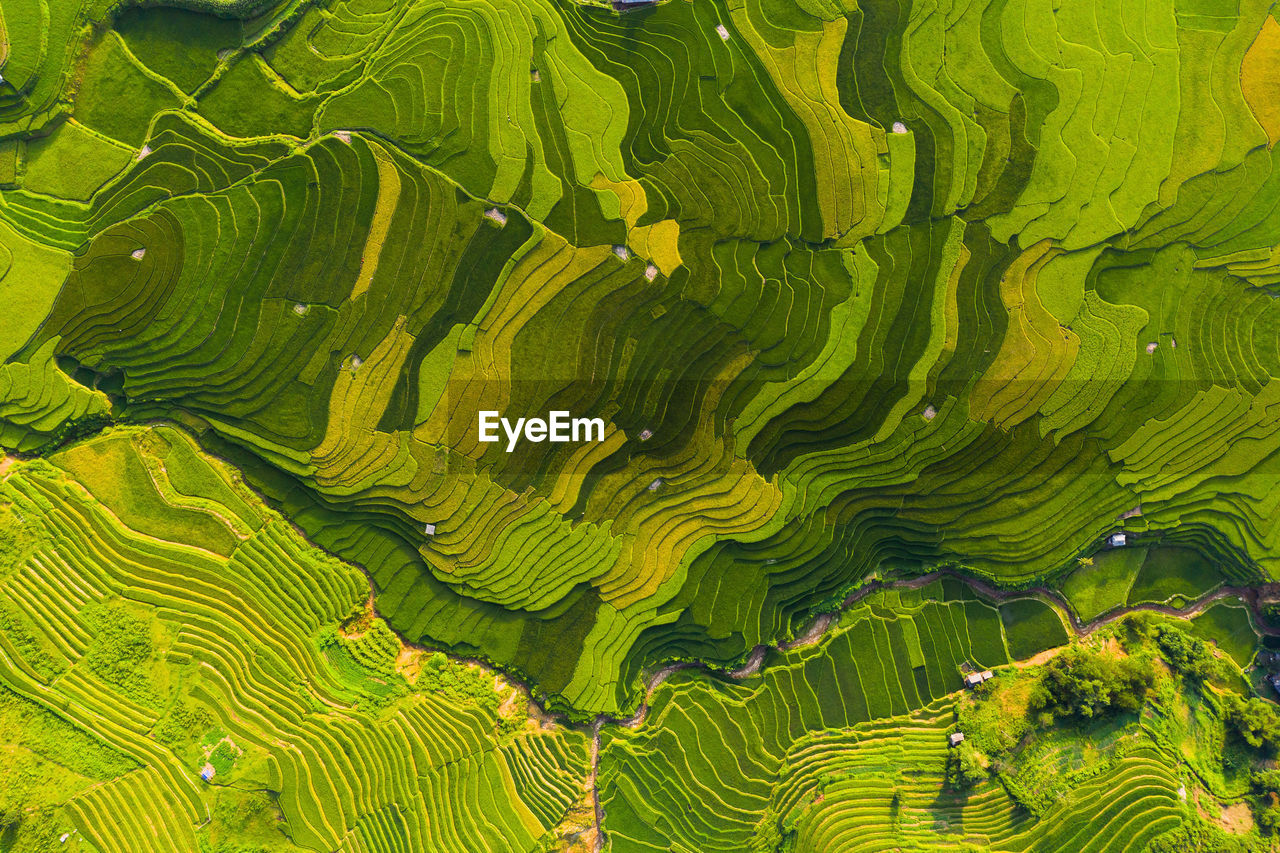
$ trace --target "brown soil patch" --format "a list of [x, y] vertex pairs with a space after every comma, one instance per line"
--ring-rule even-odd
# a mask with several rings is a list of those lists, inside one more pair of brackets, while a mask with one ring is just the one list
[[1202, 819], [1211, 822], [1215, 819], [1206, 805], [1206, 800], [1208, 800], [1208, 806], [1213, 806], [1217, 804], [1210, 796], [1197, 787], [1194, 791], [1192, 799], [1197, 812]]
[[529, 716], [540, 728], [545, 730], [554, 728], [558, 723], [555, 717], [551, 714], [544, 711], [536, 702], [530, 701], [527, 705]]
[[15, 457], [4, 455], [0, 455], [0, 479], [4, 479], [7, 475], [9, 471], [18, 461]]
[[1020, 661], [1016, 661], [1011, 665], [1017, 668], [1027, 668], [1042, 665], [1050, 660], [1062, 651], [1067, 645], [1057, 647], [1048, 649], [1030, 658]]
[[521, 691], [512, 688], [509, 693], [499, 706], [499, 715], [505, 717], [509, 716], [514, 712], [517, 705], [524, 697]]
[[1126, 656], [1118, 640], [1113, 636], [1104, 639], [1099, 645], [1100, 650], [1115, 657], [1121, 657]]
[[394, 670], [401, 675], [411, 684], [415, 684], [421, 670], [423, 650], [406, 645], [403, 645], [396, 659]]
[[594, 853], [597, 849], [597, 831], [594, 826], [583, 829], [569, 832], [561, 837], [564, 844], [563, 853]]
[[339, 635], [345, 639], [352, 639], [360, 637], [368, 631], [377, 615], [375, 607], [375, 596], [371, 592], [363, 608], [359, 613], [340, 625], [338, 631]]
[[1247, 803], [1243, 802], [1221, 807], [1220, 823], [1224, 829], [1234, 834], [1245, 834], [1251, 831], [1254, 825], [1252, 814]]
[[1027, 713], [1031, 691], [1034, 687], [1036, 682], [1033, 678], [1023, 678], [1010, 685], [999, 690], [995, 697], [999, 702], [1003, 714], [1013, 718], [1020, 718]]

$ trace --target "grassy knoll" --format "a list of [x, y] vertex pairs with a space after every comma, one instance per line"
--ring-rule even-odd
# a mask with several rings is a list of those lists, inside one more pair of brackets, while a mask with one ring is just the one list
[[1241, 666], [1246, 666], [1258, 649], [1258, 635], [1253, 626], [1251, 614], [1243, 607], [1234, 602], [1220, 602], [1213, 605], [1195, 618], [1193, 622], [1195, 632], [1200, 636], [1214, 643]]
[[1016, 660], [1028, 659], [1044, 651], [1067, 643], [1068, 633], [1058, 612], [1048, 605], [1036, 599], [1018, 599], [1002, 604], [999, 609], [1005, 635], [1011, 657]]
[[181, 101], [171, 85], [146, 74], [126, 48], [122, 39], [112, 31], [90, 50], [85, 60], [85, 82], [76, 99], [75, 118], [85, 127], [137, 150], [141, 148], [146, 138], [150, 118], [158, 110], [178, 106]]
[[47, 247], [22, 235], [6, 224], [0, 223], [0, 278], [0, 295], [9, 317], [0, 334], [0, 354], [6, 359], [18, 350], [33, 334], [65, 279], [71, 260], [67, 253]]
[[115, 27], [129, 50], [145, 67], [175, 83], [183, 91], [190, 94], [211, 76], [218, 64], [219, 52], [239, 46], [242, 24], [232, 19], [211, 17], [189, 9], [145, 6], [126, 9], [116, 21]]
[[49, 137], [30, 141], [27, 146], [23, 186], [31, 192], [85, 202], [107, 181], [126, 167], [135, 153], [124, 146], [94, 134], [72, 119], [60, 125]]

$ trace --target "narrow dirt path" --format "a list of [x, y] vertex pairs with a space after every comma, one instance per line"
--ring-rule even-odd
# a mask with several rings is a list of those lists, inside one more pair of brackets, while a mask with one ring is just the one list
[[592, 739], [590, 753], [590, 773], [589, 782], [594, 813], [595, 835], [593, 848], [595, 853], [601, 853], [605, 846], [605, 839], [603, 825], [603, 812], [600, 802], [598, 786], [598, 779], [600, 744], [600, 731], [604, 722], [598, 717], [592, 724]]

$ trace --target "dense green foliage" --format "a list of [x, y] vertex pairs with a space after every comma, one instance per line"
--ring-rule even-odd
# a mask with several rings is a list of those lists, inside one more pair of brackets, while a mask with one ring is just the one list
[[1080, 646], [1072, 646], [1049, 662], [1041, 679], [1031, 697], [1031, 709], [1051, 715], [1072, 715], [1087, 719], [1111, 712], [1137, 712], [1153, 682], [1154, 675], [1148, 662], [1132, 656], [1119, 656], [1096, 651]]
[[1234, 694], [1229, 694], [1224, 701], [1224, 717], [1234, 732], [1238, 734], [1249, 746], [1263, 751], [1272, 756], [1280, 752], [1280, 715], [1277, 711], [1274, 704], [1255, 697], [1244, 699]]
[[948, 776], [955, 788], [969, 788], [988, 779], [989, 773], [989, 759], [970, 742], [966, 740], [956, 748], [951, 750], [948, 757]]
[[83, 665], [95, 676], [132, 701], [154, 707], [159, 703], [151, 688], [152, 679], [150, 669], [155, 657], [155, 650], [151, 635], [151, 622], [131, 613], [118, 603], [99, 604], [95, 603], [80, 615], [92, 639], [82, 659]]
[[1155, 633], [1156, 642], [1162, 657], [1177, 671], [1193, 679], [1202, 680], [1216, 676], [1221, 677], [1223, 668], [1204, 641], [1187, 632], [1167, 624], [1156, 626]]

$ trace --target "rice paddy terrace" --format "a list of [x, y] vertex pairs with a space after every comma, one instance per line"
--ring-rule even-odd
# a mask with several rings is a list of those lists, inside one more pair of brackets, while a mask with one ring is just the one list
[[[669, 0], [608, 5], [565, 0], [0, 0], [0, 851], [433, 851], [1257, 850], [1274, 848], [1280, 799], [1264, 680], [1255, 656], [1280, 627], [1280, 17], [1267, 1]], [[476, 430], [482, 412], [532, 418], [557, 410], [601, 422], [601, 441], [486, 443]], [[1079, 653], [1119, 685], [1080, 705], [1053, 663]], [[995, 679], [967, 693], [964, 678], [987, 669]]]

